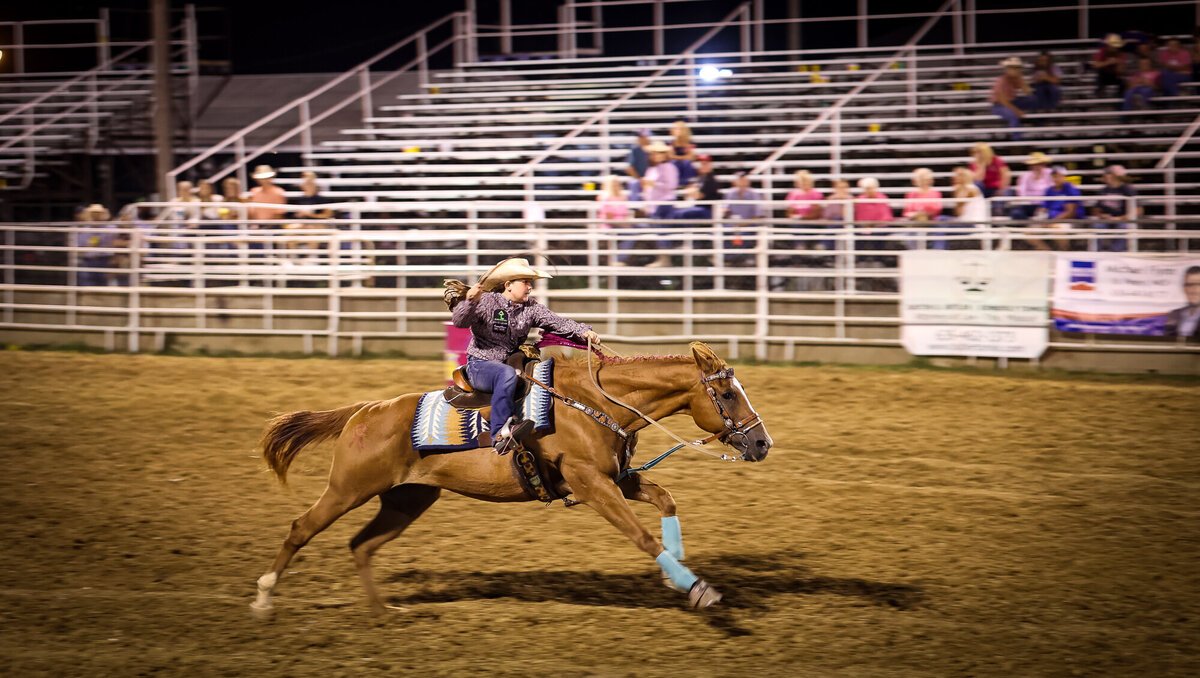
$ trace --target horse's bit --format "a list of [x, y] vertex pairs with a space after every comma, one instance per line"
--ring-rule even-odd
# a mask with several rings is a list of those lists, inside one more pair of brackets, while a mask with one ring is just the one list
[[710, 375], [705, 376], [702, 372], [700, 381], [724, 424], [725, 430], [711, 435], [699, 442], [703, 444], [719, 439], [722, 443], [738, 449], [746, 449], [749, 445], [748, 434], [753, 429], [763, 424], [761, 418], [747, 399], [747, 404], [750, 409], [750, 414], [735, 423], [732, 417], [717, 396], [714, 388], [709, 383], [724, 379], [734, 379], [734, 368], [726, 367]]

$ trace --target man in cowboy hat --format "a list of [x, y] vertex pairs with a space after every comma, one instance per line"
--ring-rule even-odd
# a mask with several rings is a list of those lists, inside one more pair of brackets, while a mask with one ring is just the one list
[[[1053, 160], [1041, 151], [1031, 153], [1025, 163], [1029, 169], [1019, 177], [1016, 188], [1016, 195], [1020, 197], [1033, 198], [1040, 198], [1044, 196], [1047, 189], [1053, 185], [1053, 181], [1047, 168]], [[1016, 201], [1009, 213], [1010, 218], [1014, 220], [1027, 220], [1032, 217], [1041, 200], [1028, 202]]]
[[532, 268], [525, 258], [510, 258], [501, 262], [466, 292], [464, 300], [453, 306], [452, 321], [457, 328], [471, 328], [472, 338], [468, 348], [467, 379], [478, 389], [492, 392], [490, 423], [494, 449], [499, 454], [508, 453], [513, 437], [520, 438], [529, 432], [533, 422], [518, 420], [514, 413], [514, 394], [519, 378], [513, 369], [504, 363], [506, 357], [517, 350], [526, 339], [531, 328], [538, 327], [577, 341], [598, 341], [598, 336], [591, 327], [557, 315], [530, 297], [534, 279], [551, 278], [547, 272]]
[[[1036, 103], [1032, 95], [1032, 91], [1022, 73], [1023, 64], [1020, 58], [1010, 57], [1001, 62], [1005, 72], [994, 81], [989, 101], [992, 105], [992, 112], [1006, 121], [1009, 127], [1019, 127], [1026, 111], [1034, 108]], [[1014, 133], [1013, 140], [1019, 140], [1021, 135]]]
[[[276, 175], [275, 169], [268, 165], [258, 165], [251, 176], [259, 184], [250, 191], [248, 203], [287, 204], [287, 200], [283, 190], [271, 181]], [[265, 207], [249, 207], [248, 212], [248, 218], [252, 220], [274, 220], [283, 218], [284, 210]]]
[[1108, 87], [1116, 85], [1118, 91], [1116, 96], [1124, 97], [1126, 85], [1124, 78], [1127, 56], [1122, 50], [1125, 42], [1118, 34], [1110, 33], [1106, 37], [1093, 59], [1092, 66], [1096, 74], [1096, 82], [1095, 95], [1098, 99], [1104, 96]]

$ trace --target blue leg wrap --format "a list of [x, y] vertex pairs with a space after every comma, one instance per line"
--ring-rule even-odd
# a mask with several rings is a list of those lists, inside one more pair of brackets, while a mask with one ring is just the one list
[[698, 581], [698, 577], [682, 564], [668, 551], [665, 550], [657, 556], [656, 561], [675, 585], [685, 590], [690, 590], [693, 584]]
[[665, 548], [670, 554], [680, 561], [684, 559], [685, 555], [682, 539], [681, 528], [679, 520], [677, 516], [665, 517], [661, 518], [662, 541]]

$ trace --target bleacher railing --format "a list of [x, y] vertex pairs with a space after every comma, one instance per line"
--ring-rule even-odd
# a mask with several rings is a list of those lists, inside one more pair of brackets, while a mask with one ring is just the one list
[[[474, 278], [499, 259], [517, 252], [544, 258], [557, 277], [539, 284], [538, 297], [553, 307], [569, 302], [585, 309], [571, 315], [596, 326], [607, 339], [635, 343], [702, 339], [729, 343], [732, 356], [750, 346], [757, 358], [766, 358], [769, 345], [786, 347], [787, 356], [804, 343], [898, 346], [899, 331], [856, 333], [853, 328], [899, 326], [897, 255], [908, 249], [975, 249], [1054, 248], [1063, 251], [1118, 251], [1134, 258], [1200, 252], [1200, 216], [1184, 222], [1160, 217], [1130, 219], [1102, 225], [1086, 220], [986, 223], [896, 221], [889, 223], [801, 222], [773, 218], [737, 223], [728, 220], [605, 222], [594, 219], [528, 220], [516, 213], [510, 218], [393, 219], [374, 217], [389, 206], [348, 203], [329, 206], [351, 218], [249, 220], [245, 204], [156, 203], [144, 206], [172, 217], [143, 223], [0, 224], [0, 330], [99, 333], [137, 352], [142, 335], [152, 336], [159, 350], [171, 335], [300, 337], [309, 353], [321, 338], [332, 355], [344, 339], [359, 353], [367, 339], [438, 339], [445, 312], [437, 308], [443, 277]], [[1052, 346], [1152, 351], [1198, 351], [1177, 341], [1135, 343], [1084, 335], [1059, 337]], [[220, 222], [203, 220], [205, 210], [225, 207], [235, 218]], [[823, 306], [802, 312], [779, 304], [809, 301]], [[1167, 198], [1141, 196], [1138, 204], [1161, 205]], [[664, 266], [648, 261], [663, 253], [673, 258]], [[506, 206], [481, 204], [480, 211], [499, 211]]]

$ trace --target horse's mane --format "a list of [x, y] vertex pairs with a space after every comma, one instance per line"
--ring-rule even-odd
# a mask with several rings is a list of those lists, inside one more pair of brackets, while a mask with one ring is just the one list
[[[593, 356], [591, 364], [611, 364], [615, 365], [637, 363], [652, 361], [665, 361], [694, 362], [693, 356], [677, 355], [663, 355], [659, 356], [630, 356], [624, 357], [602, 356]], [[569, 358], [555, 358], [563, 363], [586, 368], [588, 364], [588, 357], [585, 355], [581, 357], [577, 356]]]

